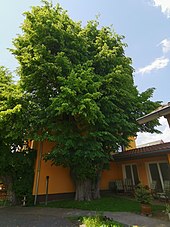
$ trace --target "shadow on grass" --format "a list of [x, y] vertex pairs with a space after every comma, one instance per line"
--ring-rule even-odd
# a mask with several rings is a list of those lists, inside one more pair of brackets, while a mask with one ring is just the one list
[[[131, 212], [140, 213], [140, 205], [136, 200], [120, 196], [106, 196], [108, 197], [103, 197], [97, 200], [89, 201], [82, 201], [68, 200], [64, 200], [49, 202], [48, 203], [46, 207], [63, 208], [68, 208], [85, 210], [94, 211], [99, 211], [104, 212], [102, 211], [121, 212]], [[165, 207], [162, 205], [157, 205], [153, 204], [152, 207], [152, 211], [155, 212], [164, 210]], [[39, 205], [42, 206], [46, 206], [43, 204]]]

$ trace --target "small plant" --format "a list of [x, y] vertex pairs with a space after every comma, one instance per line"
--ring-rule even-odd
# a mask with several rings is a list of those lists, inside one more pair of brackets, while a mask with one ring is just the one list
[[93, 217], [83, 217], [82, 223], [85, 224], [86, 227], [123, 227], [124, 225], [114, 221], [102, 216], [97, 216], [97, 215]]
[[167, 204], [166, 203], [164, 212], [167, 214], [169, 214], [170, 212], [170, 204]]
[[166, 204], [165, 206], [165, 210], [163, 212], [168, 215], [169, 221], [170, 219], [170, 204]]
[[135, 190], [135, 196], [136, 200], [142, 204], [151, 204], [152, 198], [151, 192], [150, 191], [148, 187], [146, 186], [141, 185], [143, 184], [138, 184]]

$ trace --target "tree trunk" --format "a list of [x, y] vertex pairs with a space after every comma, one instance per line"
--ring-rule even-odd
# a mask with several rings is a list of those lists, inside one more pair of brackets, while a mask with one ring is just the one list
[[77, 180], [75, 181], [76, 191], [75, 196], [75, 200], [80, 201], [90, 201], [92, 199], [92, 195], [91, 180], [89, 179], [87, 179], [83, 181], [81, 180]]
[[80, 201], [89, 201], [93, 199], [99, 199], [100, 197], [100, 187], [99, 189], [100, 181], [100, 177], [99, 175], [97, 176], [96, 177], [94, 181], [90, 180], [92, 179], [87, 179], [83, 181], [76, 181], [75, 187], [76, 186], [75, 200]]
[[100, 197], [100, 183], [101, 175], [102, 171], [99, 171], [96, 176], [92, 182], [92, 195], [93, 199], [99, 199]]
[[70, 171], [70, 174], [74, 182], [75, 186], [75, 200], [80, 201], [89, 201], [93, 199], [99, 199], [100, 197], [100, 182], [102, 170], [101, 169], [97, 172], [95, 177], [93, 179], [89, 178], [82, 180], [78, 177], [77, 178], [75, 173], [72, 168]]
[[99, 199], [100, 197], [100, 176], [101, 174], [96, 176], [95, 180], [87, 179], [83, 181], [82, 180], [78, 180], [74, 181], [75, 183], [76, 191], [75, 196], [75, 200], [80, 201], [89, 201], [93, 199]]
[[7, 199], [12, 205], [16, 205], [16, 198], [15, 193], [12, 188], [13, 186], [13, 181], [11, 176], [2, 176], [2, 179], [7, 188]]
[[93, 199], [100, 199], [100, 177], [97, 176], [96, 178], [92, 183], [92, 195]]

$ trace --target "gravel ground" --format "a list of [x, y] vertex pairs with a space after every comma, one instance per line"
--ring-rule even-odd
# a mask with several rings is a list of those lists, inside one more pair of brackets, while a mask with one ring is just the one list
[[[0, 227], [47, 227], [45, 226], [51, 227], [55, 226], [60, 227], [75, 227], [80, 225], [77, 221], [72, 221], [71, 217], [88, 216], [95, 215], [97, 212], [90, 211], [86, 211], [74, 209], [51, 208], [37, 207], [0, 207]], [[133, 225], [137, 225], [141, 227], [170, 227], [170, 221], [160, 220], [162, 219], [156, 219], [152, 217], [148, 217], [137, 214], [126, 212], [104, 212], [103, 215], [112, 219], [119, 222], [124, 223], [126, 227], [132, 226]]]

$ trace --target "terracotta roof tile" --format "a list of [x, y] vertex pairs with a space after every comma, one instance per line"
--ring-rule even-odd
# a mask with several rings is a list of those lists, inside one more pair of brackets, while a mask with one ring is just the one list
[[147, 156], [154, 155], [152, 156], [158, 155], [162, 155], [168, 152], [169, 154], [170, 152], [170, 142], [166, 142], [168, 143], [163, 143], [150, 146], [148, 146], [137, 148], [122, 152], [118, 153], [117, 152], [114, 156], [115, 161], [116, 160], [130, 158], [131, 156], [131, 158], [135, 157], [135, 158], [143, 156]]

